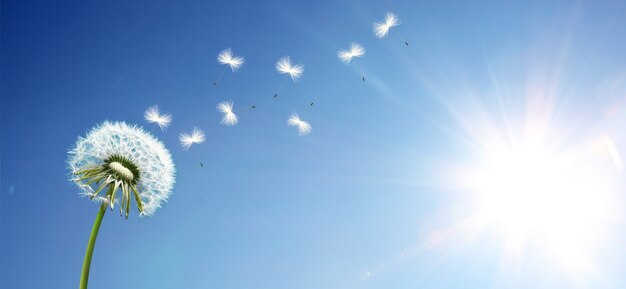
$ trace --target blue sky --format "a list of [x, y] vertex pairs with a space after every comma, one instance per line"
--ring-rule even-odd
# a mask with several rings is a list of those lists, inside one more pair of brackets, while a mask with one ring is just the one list
[[[89, 288], [626, 288], [626, 221], [622, 155], [626, 153], [626, 31], [625, 3], [606, 1], [337, 1], [333, 2], [225, 1], [174, 3], [163, 1], [2, 1], [1, 30], [1, 127], [0, 288], [71, 288], [77, 286], [89, 232], [98, 207], [79, 195], [76, 187], [67, 180], [66, 154], [78, 137], [103, 120], [119, 120], [143, 125], [168, 146], [177, 165], [177, 184], [171, 198], [153, 217], [124, 219], [111, 212], [104, 217], [91, 268]], [[594, 179], [585, 173], [569, 175], [565, 179], [601, 180], [605, 186], [592, 186], [579, 193], [587, 198], [575, 213], [565, 211], [573, 185], [556, 187], [568, 194], [554, 204], [539, 193], [521, 216], [526, 227], [515, 228], [505, 211], [481, 224], [473, 219], [483, 208], [474, 188], [461, 181], [468, 171], [481, 166], [494, 150], [490, 140], [499, 140], [511, 147], [524, 146], [538, 135], [545, 151], [563, 153], [583, 165], [593, 164]], [[275, 61], [286, 54], [306, 68], [299, 82], [287, 82], [278, 99], [271, 98], [283, 78], [274, 69]], [[216, 87], [210, 85], [223, 69], [214, 58], [227, 46], [247, 60], [238, 73], [227, 72]], [[166, 133], [144, 123], [143, 111], [155, 103], [175, 117]], [[255, 104], [257, 109], [240, 111], [238, 126], [224, 127], [215, 106], [222, 100], [234, 100], [236, 109]], [[387, 38], [377, 39], [372, 32], [372, 22], [380, 21], [389, 10], [403, 21]], [[208, 137], [205, 143], [184, 152], [178, 144], [178, 133], [201, 127]], [[355, 41], [364, 45], [367, 54], [345, 66], [335, 55]], [[312, 134], [302, 137], [285, 122], [293, 111], [312, 124]], [[526, 190], [544, 192], [542, 186], [529, 186], [523, 180], [502, 189], [490, 181], [489, 187], [504, 195], [517, 183]], [[544, 221], [527, 222], [537, 216], [535, 202], [552, 204]], [[539, 225], [559, 219], [559, 229]]]

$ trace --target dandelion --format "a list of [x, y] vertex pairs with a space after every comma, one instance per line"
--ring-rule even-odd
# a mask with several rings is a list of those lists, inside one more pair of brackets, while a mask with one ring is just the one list
[[345, 64], [349, 64], [353, 57], [362, 57], [365, 53], [365, 49], [359, 43], [353, 42], [352, 42], [349, 50], [339, 50], [337, 54], [339, 59], [345, 63]]
[[290, 56], [284, 56], [278, 60], [275, 67], [277, 71], [281, 74], [286, 74], [278, 89], [274, 95], [274, 98], [276, 98], [281, 90], [288, 75], [291, 77], [292, 81], [297, 82], [301, 76], [304, 70], [304, 66], [300, 64], [292, 65], [291, 61]]
[[101, 205], [95, 220], [88, 243], [83, 265], [79, 289], [87, 289], [90, 265], [98, 232], [107, 207], [113, 208], [119, 202], [120, 212], [128, 219], [132, 198], [136, 204], [140, 216], [151, 216], [169, 198], [175, 183], [175, 167], [170, 154], [163, 143], [138, 126], [129, 125], [123, 122], [109, 122], [105, 121], [88, 132], [85, 137], [79, 137], [75, 145], [69, 152], [69, 156], [67, 161], [70, 172], [70, 180], [78, 186], [82, 194], [87, 196]]
[[218, 78], [213, 82], [213, 86], [217, 85], [217, 84], [224, 74], [228, 67], [231, 67], [232, 72], [236, 72], [244, 63], [245, 61], [244, 57], [238, 56], [234, 56], [230, 48], [228, 48], [221, 51], [218, 55], [217, 59], [219, 63], [223, 65], [227, 65], [222, 72]]
[[144, 117], [147, 122], [149, 123], [153, 123], [159, 126], [162, 131], [165, 131], [170, 124], [173, 118], [171, 114], [161, 114], [158, 105], [154, 105], [150, 107], [144, 112]]
[[184, 150], [188, 150], [193, 144], [200, 144], [204, 142], [205, 140], [205, 136], [202, 130], [196, 127], [195, 126], [190, 134], [186, 133], [181, 133], [179, 137], [180, 143]]
[[299, 135], [302, 136], [307, 135], [311, 132], [312, 128], [311, 126], [308, 122], [301, 120], [297, 114], [293, 113], [289, 118], [287, 122], [288, 125], [297, 127]]
[[286, 56], [279, 59], [276, 64], [276, 68], [279, 73], [283, 74], [287, 74], [291, 77], [294, 82], [298, 80], [303, 72], [304, 68], [301, 64], [296, 65], [292, 65], [291, 62], [290, 56]]
[[[353, 58], [358, 57], [362, 57], [365, 53], [365, 49], [359, 44], [355, 42], [352, 42], [349, 50], [342, 50], [338, 51], [337, 55], [339, 59], [345, 63], [346, 65], [349, 64], [352, 59]], [[361, 80], [365, 81], [365, 77], [363, 75]]]
[[[181, 133], [179, 136], [179, 140], [183, 150], [187, 151], [192, 145], [196, 144], [200, 144], [204, 142], [205, 141], [205, 137], [204, 132], [200, 129], [196, 127], [194, 127], [191, 133]], [[203, 167], [203, 163], [201, 161], [199, 166]], [[193, 152], [195, 153], [197, 158], [199, 158], [199, 157], [195, 151]]]
[[388, 12], [385, 17], [385, 18], [384, 22], [375, 22], [373, 26], [375, 35], [379, 38], [383, 38], [386, 37], [391, 28], [400, 25], [400, 21], [394, 13]]
[[[401, 24], [399, 18], [394, 14], [388, 11], [383, 22], [375, 22], [373, 25], [373, 30], [377, 38], [385, 38], [391, 29], [391, 28], [397, 26]], [[404, 41], [404, 43], [407, 47], [409, 45], [408, 42]]]
[[227, 126], [232, 126], [236, 125], [238, 121], [238, 117], [237, 116], [233, 111], [233, 105], [234, 105], [232, 101], [226, 101], [219, 103], [217, 106], [217, 110], [223, 113], [223, 117], [221, 121], [221, 123]]

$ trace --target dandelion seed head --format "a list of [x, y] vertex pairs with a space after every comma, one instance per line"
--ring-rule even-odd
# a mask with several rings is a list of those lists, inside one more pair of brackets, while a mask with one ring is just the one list
[[217, 59], [219, 63], [225, 65], [229, 65], [229, 66], [233, 72], [235, 72], [243, 65], [245, 61], [244, 57], [238, 56], [234, 56], [230, 48], [229, 48], [222, 50], [218, 55]]
[[121, 203], [130, 202], [130, 197], [134, 189], [140, 202], [138, 204], [141, 216], [151, 216], [169, 198], [175, 183], [175, 166], [169, 152], [162, 142], [138, 126], [127, 124], [123, 122], [111, 122], [105, 121], [89, 131], [85, 137], [79, 137], [74, 147], [70, 149], [67, 162], [70, 173], [70, 181], [74, 182], [80, 189], [82, 194], [90, 197], [95, 201], [113, 206], [116, 202], [115, 194], [104, 196], [97, 195], [98, 187], [106, 185], [117, 191], [118, 187], [122, 192]]
[[289, 117], [289, 118], [287, 122], [289, 126], [295, 126], [298, 130], [299, 135], [302, 136], [307, 135], [312, 131], [312, 127], [311, 126], [308, 122], [304, 121], [299, 118], [298, 114], [294, 113]]
[[290, 56], [284, 56], [277, 61], [276, 66], [277, 71], [281, 74], [287, 74], [291, 77], [294, 82], [298, 80], [301, 76], [304, 70], [304, 66], [300, 64], [296, 65], [292, 65], [291, 61]]
[[234, 104], [232, 101], [223, 101], [217, 105], [217, 110], [223, 113], [223, 117], [221, 121], [221, 123], [227, 126], [233, 126], [237, 124], [238, 120], [238, 119], [237, 115], [233, 112], [233, 108]]
[[170, 124], [173, 118], [171, 114], [161, 114], [160, 111], [159, 107], [156, 105], [154, 105], [150, 107], [144, 112], [144, 119], [149, 123], [154, 123], [158, 125], [162, 131], [165, 131]]
[[376, 37], [380, 38], [384, 38], [387, 35], [391, 28], [400, 25], [400, 21], [398, 17], [394, 14], [390, 12], [388, 12], [385, 17], [385, 18], [384, 22], [375, 22], [373, 26], [374, 34], [375, 32]]
[[179, 137], [179, 139], [180, 143], [184, 150], [188, 150], [193, 144], [200, 144], [204, 142], [205, 140], [205, 136], [203, 132], [203, 131], [196, 127], [194, 127], [191, 133], [181, 133]]
[[338, 51], [338, 58], [346, 64], [349, 64], [352, 58], [357, 57], [362, 57], [365, 53], [365, 49], [360, 44], [353, 42], [349, 50], [342, 50]]

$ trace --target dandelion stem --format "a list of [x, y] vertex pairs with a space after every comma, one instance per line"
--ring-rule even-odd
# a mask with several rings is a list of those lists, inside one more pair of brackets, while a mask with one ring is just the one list
[[224, 69], [217, 79], [213, 82], [213, 86], [217, 85], [217, 84], [221, 79], [226, 71], [228, 67], [228, 66], [224, 68]]
[[200, 157], [197, 151], [198, 150], [193, 149], [194, 153], [194, 154], [196, 157], [196, 159], [200, 160], [200, 167], [203, 167], [203, 163], [200, 159]]
[[87, 289], [88, 280], [92, 256], [95, 245], [96, 240], [102, 220], [106, 211], [107, 204], [103, 203], [100, 207], [99, 211], [94, 222], [92, 230], [90, 236], [86, 252], [83, 265], [82, 270], [79, 289]]
[[256, 108], [256, 105], [251, 105], [240, 109], [234, 110], [234, 112], [238, 112], [247, 110]]
[[396, 41], [402, 42], [402, 43], [406, 45], [404, 46], [409, 46], [409, 43], [406, 41], [401, 40], [400, 36], [393, 31], [389, 31], [391, 32], [389, 34], [393, 36]]
[[285, 76], [282, 81], [278, 89], [275, 93], [274, 98], [276, 98], [282, 89], [286, 80], [288, 75], [285, 75]]

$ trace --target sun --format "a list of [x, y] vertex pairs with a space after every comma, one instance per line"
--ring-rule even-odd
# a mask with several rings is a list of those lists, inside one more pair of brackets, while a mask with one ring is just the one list
[[612, 209], [612, 197], [615, 192], [606, 156], [598, 153], [597, 147], [553, 150], [543, 142], [533, 142], [514, 145], [499, 143], [485, 146], [484, 153], [478, 164], [466, 173], [466, 182], [472, 194], [475, 205], [475, 218], [484, 228], [499, 231], [509, 249], [519, 254], [526, 246], [535, 248], [539, 247], [562, 264], [569, 266], [583, 266], [590, 263], [593, 252], [599, 245]]

